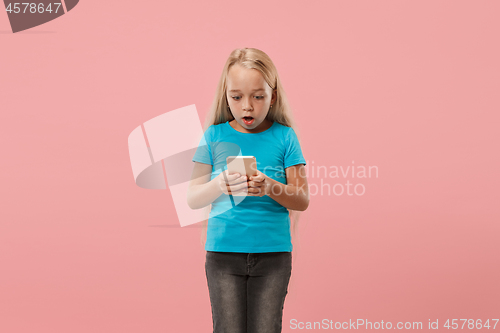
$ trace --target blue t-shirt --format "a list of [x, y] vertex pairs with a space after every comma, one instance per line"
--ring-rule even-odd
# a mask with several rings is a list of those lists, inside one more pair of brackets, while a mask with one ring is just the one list
[[[259, 253], [268, 252], [291, 252], [293, 248], [291, 241], [289, 213], [287, 209], [268, 196], [232, 196], [223, 194], [213, 201], [208, 221], [205, 251]], [[259, 133], [243, 133], [236, 130], [227, 122], [216, 125], [211, 125], [205, 132], [196, 151], [192, 161], [212, 165], [211, 180], [227, 169], [226, 156], [255, 156], [257, 163], [257, 169], [276, 181], [286, 184], [286, 176], [285, 169], [291, 166], [299, 164], [306, 164], [296, 135], [293, 129], [273, 121], [271, 128]]]

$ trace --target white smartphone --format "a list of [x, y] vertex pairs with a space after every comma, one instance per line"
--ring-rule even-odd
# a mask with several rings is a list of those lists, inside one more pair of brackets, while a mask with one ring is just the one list
[[[249, 177], [257, 175], [257, 167], [256, 158], [253, 156], [229, 156], [226, 158], [227, 168], [229, 174], [235, 173], [239, 173], [241, 175], [245, 175]], [[232, 195], [235, 196], [247, 196], [249, 190], [247, 189], [243, 191]]]
[[226, 159], [228, 173], [240, 173], [240, 175], [245, 175], [249, 177], [257, 175], [257, 164], [255, 156], [228, 156]]

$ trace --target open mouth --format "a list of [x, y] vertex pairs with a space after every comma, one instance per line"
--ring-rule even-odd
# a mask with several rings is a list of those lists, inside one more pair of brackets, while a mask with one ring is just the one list
[[243, 121], [246, 125], [250, 125], [254, 122], [254, 118], [252, 117], [243, 117], [243, 119], [242, 117]]

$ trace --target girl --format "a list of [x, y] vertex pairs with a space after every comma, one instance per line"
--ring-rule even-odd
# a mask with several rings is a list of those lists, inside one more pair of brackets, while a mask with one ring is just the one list
[[[187, 197], [189, 206], [194, 210], [211, 205], [205, 243], [206, 257], [205, 268], [212, 310], [213, 332], [252, 333], [281, 332], [283, 307], [291, 274], [292, 248], [290, 229], [291, 211], [304, 211], [309, 205], [309, 192], [304, 168], [306, 164], [294, 127], [289, 106], [274, 64], [266, 54], [257, 48], [235, 49], [228, 58], [219, 81], [217, 92], [205, 129], [204, 137], [193, 158], [195, 163]], [[226, 156], [249, 155], [256, 157], [258, 174], [247, 179], [245, 175], [227, 173]], [[232, 196], [244, 192], [246, 196]]]

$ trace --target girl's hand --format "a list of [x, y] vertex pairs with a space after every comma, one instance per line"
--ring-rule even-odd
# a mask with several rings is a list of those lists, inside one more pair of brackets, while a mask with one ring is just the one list
[[269, 180], [268, 180], [266, 175], [258, 170], [257, 171], [257, 175], [253, 176], [250, 177], [248, 183], [248, 195], [251, 196], [257, 196], [261, 197], [267, 194], [269, 187], [270, 189], [270, 185]]
[[248, 187], [247, 184], [247, 176], [242, 174], [242, 176], [238, 173], [229, 174], [227, 169], [218, 175], [219, 179], [219, 186], [223, 193], [227, 195], [232, 194], [232, 195], [237, 194], [246, 193]]

